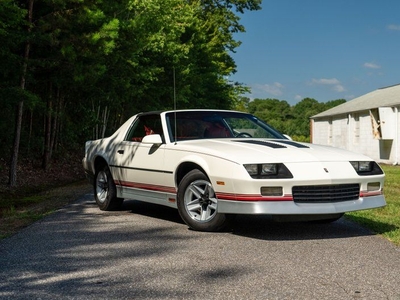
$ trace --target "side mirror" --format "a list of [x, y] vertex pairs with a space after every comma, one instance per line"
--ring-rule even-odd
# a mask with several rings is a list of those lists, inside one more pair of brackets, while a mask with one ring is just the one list
[[162, 139], [160, 135], [158, 134], [152, 134], [144, 136], [141, 142], [145, 144], [162, 144]]

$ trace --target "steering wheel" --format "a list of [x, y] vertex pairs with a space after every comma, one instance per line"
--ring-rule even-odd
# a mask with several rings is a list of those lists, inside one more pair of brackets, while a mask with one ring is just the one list
[[236, 135], [237, 138], [242, 137], [250, 137], [250, 138], [253, 136], [246, 132], [241, 132]]

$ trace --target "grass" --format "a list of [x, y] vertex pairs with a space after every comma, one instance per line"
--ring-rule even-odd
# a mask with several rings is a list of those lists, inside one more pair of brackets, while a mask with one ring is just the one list
[[91, 188], [86, 181], [81, 181], [63, 186], [42, 191], [19, 191], [14, 193], [8, 192], [4, 192], [0, 194], [0, 239], [8, 237], [14, 234], [22, 228], [27, 226], [60, 208], [68, 204], [73, 202], [84, 193], [90, 192]]
[[385, 171], [386, 177], [384, 189], [384, 194], [386, 199], [387, 205], [383, 208], [360, 211], [350, 213], [346, 213], [346, 217], [368, 228], [374, 232], [384, 237], [397, 245], [400, 245], [400, 166], [382, 165], [383, 170]]

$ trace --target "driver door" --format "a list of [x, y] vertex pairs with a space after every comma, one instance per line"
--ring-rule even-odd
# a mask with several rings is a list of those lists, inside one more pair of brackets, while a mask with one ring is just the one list
[[146, 201], [156, 203], [165, 202], [167, 198], [165, 193], [169, 189], [163, 186], [165, 179], [166, 173], [163, 169], [164, 163], [165, 144], [159, 144], [161, 145], [143, 143], [141, 142], [144, 136], [152, 134], [160, 134], [163, 138], [160, 115], [155, 114], [143, 115], [134, 121], [125, 138], [115, 149], [116, 153], [115, 166], [115, 173], [114, 177], [121, 197]]

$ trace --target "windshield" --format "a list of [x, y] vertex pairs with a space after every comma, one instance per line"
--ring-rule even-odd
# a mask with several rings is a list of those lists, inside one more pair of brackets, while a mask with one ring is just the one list
[[246, 113], [218, 111], [179, 111], [177, 112], [171, 112], [166, 115], [167, 124], [171, 141], [178, 141], [194, 139], [217, 138], [271, 138], [286, 139], [283, 135], [265, 123], [254, 116]]

